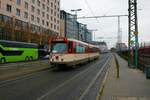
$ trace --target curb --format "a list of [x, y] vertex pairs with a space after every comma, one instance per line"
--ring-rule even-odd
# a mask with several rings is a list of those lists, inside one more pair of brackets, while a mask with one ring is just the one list
[[101, 96], [102, 96], [105, 85], [107, 79], [108, 73], [108, 71], [107, 71], [105, 76], [103, 80], [101, 85], [100, 86], [99, 92], [97, 98], [96, 96], [96, 100], [101, 100]]
[[[96, 100], [101, 100], [101, 96], [102, 96], [105, 85], [108, 75], [110, 67], [111, 67], [111, 64], [109, 62], [109, 66], [107, 70], [103, 80], [102, 83], [101, 85], [100, 83], [100, 88], [96, 98]], [[113, 56], [110, 61], [111, 63], [111, 61], [113, 58]]]
[[[15, 79], [22, 76], [26, 76], [24, 75], [35, 73], [40, 71], [49, 69], [50, 67], [47, 63], [43, 62], [42, 63], [40, 62], [41, 63], [31, 64], [29, 67], [29, 65], [24, 67], [24, 69], [22, 66], [22, 69], [18, 71], [16, 70], [18, 69], [15, 69], [16, 71], [8, 73], [7, 74], [7, 70], [6, 69], [6, 74], [0, 76], [0, 81], [3, 81], [1, 82], [6, 81], [7, 81]], [[21, 69], [21, 66], [20, 67]], [[34, 67], [31, 67], [32, 66]]]
[[44, 67], [46, 68], [41, 68], [30, 70], [31, 69], [27, 70], [18, 72], [9, 74], [4, 76], [0, 77], [0, 81], [5, 81], [10, 80], [16, 78], [20, 76], [22, 76], [33, 73], [38, 72], [44, 70], [49, 69], [49, 67]]

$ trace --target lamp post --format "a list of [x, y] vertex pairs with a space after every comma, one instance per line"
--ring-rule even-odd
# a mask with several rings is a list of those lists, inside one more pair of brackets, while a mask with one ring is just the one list
[[83, 10], [81, 9], [73, 9], [70, 11], [75, 12], [76, 18], [77, 16], [77, 12]]
[[[75, 33], [76, 35], [75, 30], [75, 24], [74, 26], [75, 22], [76, 20], [77, 22], [77, 12], [83, 10], [81, 9], [73, 9], [70, 11], [75, 12], [75, 19], [73, 19], [73, 28], [74, 34], [76, 37]], [[78, 34], [80, 33], [78, 32], [77, 32]], [[78, 39], [79, 41], [79, 36]]]

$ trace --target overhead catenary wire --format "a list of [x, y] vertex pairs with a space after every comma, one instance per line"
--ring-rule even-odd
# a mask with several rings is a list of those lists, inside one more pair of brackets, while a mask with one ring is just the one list
[[[94, 13], [87, 0], [84, 0], [85, 3], [92, 14], [94, 16], [96, 15]], [[96, 18], [95, 18], [98, 24], [99, 23], [100, 25], [100, 21]]]
[[84, 19], [97, 18], [106, 18], [109, 17], [107, 18], [116, 17], [120, 16], [121, 17], [126, 16], [127, 17], [129, 15], [104, 15], [102, 16], [88, 16], [84, 17], [86, 16], [80, 17], [77, 18], [80, 19]]

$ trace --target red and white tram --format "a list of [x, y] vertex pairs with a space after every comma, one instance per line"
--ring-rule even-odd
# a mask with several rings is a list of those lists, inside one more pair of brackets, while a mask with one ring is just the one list
[[73, 39], [67, 38], [57, 38], [52, 40], [52, 44], [50, 58], [50, 64], [55, 65], [61, 65], [72, 66], [83, 63], [96, 59], [98, 59], [100, 55], [100, 51], [98, 47], [81, 41]]

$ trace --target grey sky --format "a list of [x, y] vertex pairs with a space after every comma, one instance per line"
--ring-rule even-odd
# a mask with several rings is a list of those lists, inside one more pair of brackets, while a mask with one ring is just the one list
[[[78, 16], [88, 16], [101, 15], [105, 15], [124, 14], [128, 14], [128, 0], [61, 0], [61, 9], [62, 9], [71, 13], [74, 13], [69, 11], [72, 9], [82, 8], [81, 9], [83, 10], [80, 12], [78, 12]], [[98, 19], [98, 21], [95, 19], [90, 19], [78, 20], [81, 22], [87, 25], [89, 29], [99, 29], [95, 33], [96, 38], [101, 37], [116, 37], [117, 35], [117, 18], [102, 18]], [[150, 0], [138, 0], [138, 9], [141, 9], [138, 11], [139, 27], [139, 38], [140, 42], [146, 41], [150, 41], [150, 27], [149, 29], [150, 23]], [[126, 43], [127, 43], [128, 39], [128, 18], [126, 17], [122, 17], [121, 20], [122, 37], [123, 37], [122, 41]], [[114, 46], [117, 40], [117, 39], [113, 38], [115, 39], [109, 40], [110, 39], [105, 39], [110, 47]], [[92, 11], [90, 9], [91, 7]]]

